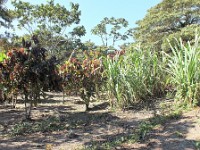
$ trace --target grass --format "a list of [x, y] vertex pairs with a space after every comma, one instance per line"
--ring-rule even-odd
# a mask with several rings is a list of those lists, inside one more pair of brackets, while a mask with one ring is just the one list
[[[189, 43], [184, 44], [183, 40], [177, 41], [177, 47], [171, 47], [173, 53], [166, 54], [161, 58], [157, 53], [150, 50], [143, 50], [139, 47], [131, 47], [124, 56], [117, 56], [113, 59], [105, 58], [104, 64], [105, 70], [105, 75], [107, 80], [106, 85], [111, 105], [123, 108], [127, 106], [133, 105], [138, 102], [148, 102], [150, 99], [161, 96], [165, 93], [165, 84], [169, 85], [172, 91], [167, 92], [167, 96], [173, 99], [175, 96], [176, 103], [175, 107], [170, 107], [166, 104], [162, 104], [163, 109], [165, 109], [162, 114], [141, 122], [137, 128], [132, 130], [129, 135], [123, 134], [111, 140], [103, 142], [92, 142], [90, 146], [89, 146], [84, 149], [111, 149], [124, 143], [133, 143], [143, 141], [145, 141], [151, 131], [160, 126], [173, 119], [178, 119], [182, 112], [200, 103], [199, 98], [200, 100], [200, 58], [199, 37], [196, 36], [194, 44]], [[24, 135], [37, 132], [49, 132], [63, 130], [69, 128], [56, 117], [51, 117], [45, 120], [34, 122], [22, 122], [14, 125], [10, 133], [15, 136], [20, 135]], [[71, 122], [70, 128], [77, 128], [86, 122], [79, 120]], [[103, 114], [98, 116], [92, 116], [87, 120], [92, 121], [96, 119], [107, 118]], [[184, 136], [180, 131], [175, 131], [175, 133], [179, 138]], [[200, 148], [200, 142], [196, 140], [195, 144], [198, 150]], [[200, 123], [200, 119], [198, 119], [199, 125]]]
[[192, 107], [197, 105], [200, 97], [200, 71], [199, 67], [200, 63], [199, 57], [200, 59], [199, 39], [198, 34], [195, 39], [195, 43], [192, 45], [189, 41], [187, 44], [183, 44], [183, 42], [180, 38], [180, 41], [177, 40], [177, 46], [175, 47], [171, 47], [172, 51], [172, 54], [166, 54], [167, 60], [168, 62], [166, 68], [167, 73], [171, 76], [168, 80], [168, 84], [169, 83], [173, 86], [171, 87], [176, 87], [175, 90], [176, 92], [175, 97], [177, 104], [178, 105], [182, 107]]
[[44, 133], [45, 132], [49, 132], [63, 130], [66, 128], [68, 128], [58, 119], [60, 118], [54, 117], [49, 117], [48, 119], [36, 122], [20, 122], [22, 123], [15, 124], [11, 131], [11, 135], [15, 135], [13, 136], [20, 135], [24, 135], [32, 133], [40, 132]]
[[195, 144], [196, 149], [197, 147], [197, 150], [200, 150], [200, 141], [196, 141]]
[[139, 45], [138, 47], [132, 47], [128, 49], [125, 55], [121, 56], [117, 56], [112, 59], [107, 58], [104, 62], [106, 72], [105, 73], [107, 78], [107, 82], [106, 87], [111, 100], [111, 105], [117, 105], [121, 107], [124, 107], [132, 105], [136, 102], [143, 101], [148, 101], [150, 98], [160, 96], [164, 93], [164, 84], [165, 86], [164, 75], [165, 75], [162, 70], [163, 69], [161, 61], [158, 56], [156, 52], [152, 52], [151, 50], [142, 50]]
[[177, 106], [185, 108], [197, 106], [200, 102], [200, 67], [200, 49], [199, 42], [200, 38], [197, 34], [193, 43], [187, 42], [187, 43], [181, 40], [175, 40], [177, 43], [177, 45], [173, 47], [171, 45], [171, 53], [167, 53], [163, 52], [164, 56], [159, 54], [150, 49], [142, 49], [138, 46], [127, 48], [127, 52], [122, 56], [117, 56], [112, 59], [107, 58], [104, 62], [105, 72], [106, 77], [107, 81], [106, 85], [111, 105], [116, 105], [122, 108], [128, 106], [133, 105], [137, 102], [148, 102], [150, 99], [163, 96], [165, 95], [175, 100]]
[[184, 137], [184, 134], [178, 131], [175, 131], [175, 134], [179, 137], [181, 138]]
[[100, 149], [105, 150], [109, 150], [126, 142], [130, 142], [132, 143], [137, 141], [137, 135], [131, 134], [133, 135], [125, 136], [126, 135], [113, 139], [111, 140], [113, 141], [108, 141], [103, 143], [101, 142], [92, 142], [91, 145], [84, 148], [81, 150], [95, 150]]

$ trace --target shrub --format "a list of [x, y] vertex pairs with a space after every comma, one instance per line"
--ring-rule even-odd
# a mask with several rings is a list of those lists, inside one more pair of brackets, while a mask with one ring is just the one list
[[3, 86], [5, 86], [6, 90], [6, 94], [15, 94], [19, 92], [23, 94], [25, 98], [24, 99], [25, 108], [26, 116], [27, 119], [30, 119], [32, 105], [37, 105], [37, 102], [40, 97], [40, 92], [46, 90], [59, 90], [60, 76], [59, 78], [56, 66], [56, 59], [53, 57], [47, 59], [45, 55], [46, 50], [39, 45], [39, 40], [31, 49], [31, 42], [26, 42], [23, 38], [23, 48], [9, 50], [7, 53], [7, 58], [4, 62], [3, 66], [2, 71], [4, 75], [2, 81], [3, 79]]
[[63, 86], [64, 92], [68, 93], [77, 92], [84, 102], [86, 107], [86, 111], [90, 109], [89, 108], [90, 98], [96, 94], [97, 96], [99, 93], [99, 88], [102, 84], [103, 82], [102, 73], [102, 69], [101, 60], [97, 57], [92, 55], [92, 57], [89, 57], [89, 55], [85, 54], [83, 58], [70, 57], [64, 64], [60, 66], [60, 75], [62, 76], [63, 80]]

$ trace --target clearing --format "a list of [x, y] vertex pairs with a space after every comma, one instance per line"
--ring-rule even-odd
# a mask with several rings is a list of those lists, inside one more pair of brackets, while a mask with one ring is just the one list
[[[63, 150], [88, 149], [116, 149], [127, 150], [131, 149], [144, 150], [150, 149], [161, 150], [194, 150], [200, 148], [200, 108], [195, 108], [194, 110], [184, 113], [178, 117], [170, 117], [166, 119], [158, 107], [151, 110], [127, 110], [123, 111], [110, 109], [107, 101], [92, 102], [90, 105], [92, 109], [88, 112], [84, 112], [85, 107], [78, 97], [66, 97], [63, 105], [62, 94], [58, 93], [48, 93], [48, 98], [38, 105], [38, 107], [34, 108], [32, 112], [32, 116], [33, 120], [28, 122], [23, 120], [24, 116], [24, 109], [22, 103], [17, 104], [17, 109], [0, 105], [0, 150]], [[153, 125], [147, 123], [149, 120], [155, 120]], [[158, 121], [155, 123], [156, 118]]]

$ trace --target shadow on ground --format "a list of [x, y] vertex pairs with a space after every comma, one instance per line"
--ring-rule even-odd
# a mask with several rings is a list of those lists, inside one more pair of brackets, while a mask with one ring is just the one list
[[[33, 110], [33, 117], [34, 121], [27, 123], [31, 125], [28, 129], [23, 130], [22, 135], [10, 136], [11, 129], [14, 125], [24, 123], [22, 120], [24, 113], [23, 109], [15, 110], [1, 106], [0, 107], [0, 125], [3, 124], [4, 130], [0, 135], [0, 150], [41, 150], [48, 144], [52, 145], [52, 149], [64, 149], [71, 150], [82, 147], [89, 147], [94, 143], [98, 143], [97, 148], [102, 146], [105, 143], [114, 142], [125, 137], [127, 137], [134, 134], [134, 132], [142, 122], [146, 121], [153, 117], [154, 112], [144, 111], [137, 111], [128, 109], [124, 111], [109, 111], [108, 107], [109, 107], [108, 102], [99, 102], [94, 104], [90, 112], [84, 112], [84, 106], [80, 105], [76, 105], [73, 101], [73, 99], [65, 100], [65, 104], [62, 104], [60, 99], [63, 97], [57, 98], [50, 98], [50, 101], [47, 100]], [[135, 143], [129, 143], [125, 141], [113, 147], [116, 149], [136, 149], [141, 150], [150, 149], [173, 150], [195, 149], [194, 144], [195, 140], [188, 138], [188, 133], [193, 134], [194, 131], [190, 130], [196, 128], [195, 123], [195, 114], [187, 118], [187, 116], [183, 116], [177, 119], [171, 119], [161, 124], [158, 123], [158, 127], [146, 133], [144, 138]], [[200, 131], [198, 127], [196, 133]], [[36, 127], [39, 130], [35, 130]]]
[[194, 128], [194, 121], [181, 122], [176, 120], [172, 120], [171, 122], [167, 122], [161, 129], [154, 130], [150, 132], [145, 141], [144, 146], [139, 147], [138, 150], [150, 149], [171, 150], [195, 150], [195, 140], [188, 139], [187, 136], [189, 129]]

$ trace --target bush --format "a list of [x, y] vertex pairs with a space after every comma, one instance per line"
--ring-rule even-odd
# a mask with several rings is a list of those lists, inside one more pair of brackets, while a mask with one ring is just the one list
[[[42, 47], [38, 40], [34, 41], [35, 45], [31, 47], [32, 42], [25, 41], [23, 38], [22, 42], [23, 44], [23, 48], [9, 50], [7, 53], [7, 58], [4, 62], [0, 68], [0, 77], [1, 83], [4, 87], [4, 94], [9, 95], [16, 95], [20, 93], [25, 97], [24, 100], [26, 116], [27, 119], [30, 119], [31, 115], [31, 111], [32, 105], [37, 105], [37, 103], [40, 98], [40, 93], [48, 90], [53, 91], [53, 90], [57, 91], [61, 90], [60, 84], [61, 79], [58, 75], [58, 71], [56, 65], [56, 58], [54, 57], [47, 59], [45, 54], [47, 50]], [[2, 72], [2, 77], [1, 75]]]
[[101, 60], [96, 56], [94, 56], [90, 57], [88, 53], [83, 55], [84, 58], [80, 58], [74, 57], [71, 56], [64, 64], [60, 66], [60, 75], [62, 76], [63, 80], [63, 86], [64, 92], [68, 93], [77, 92], [84, 102], [86, 107], [86, 111], [90, 110], [89, 109], [89, 105], [91, 97], [100, 93], [99, 89], [103, 83], [103, 79], [102, 75], [103, 69], [101, 64], [102, 64]]

